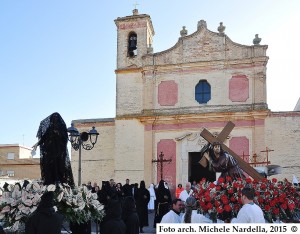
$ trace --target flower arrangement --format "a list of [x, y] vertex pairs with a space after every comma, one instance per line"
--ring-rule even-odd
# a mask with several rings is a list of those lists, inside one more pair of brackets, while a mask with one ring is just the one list
[[246, 185], [255, 189], [255, 197], [254, 202], [262, 208], [265, 218], [269, 222], [275, 222], [276, 220], [285, 221], [299, 219], [300, 205], [300, 194], [292, 184], [286, 180], [282, 181], [277, 181], [276, 177], [271, 180], [264, 179], [260, 181], [253, 180], [249, 178], [244, 179], [233, 180], [229, 177], [224, 178], [219, 178], [216, 183], [208, 182], [204, 179], [199, 182], [195, 189], [194, 194], [195, 198], [198, 200], [199, 206], [199, 212], [210, 217], [211, 220], [221, 219], [226, 222], [237, 216], [238, 212], [242, 206], [241, 195], [241, 191]]
[[104, 206], [98, 201], [98, 197], [97, 193], [93, 193], [85, 186], [72, 189], [67, 185], [63, 184], [64, 185], [59, 184], [60, 190], [56, 192], [57, 196], [56, 198], [57, 204], [57, 210], [64, 214], [68, 221], [79, 224], [84, 223], [90, 220], [93, 221], [97, 220], [100, 221], [104, 218]]
[[99, 220], [101, 221], [105, 214], [104, 211], [104, 207], [97, 199], [97, 194], [91, 193], [85, 186], [73, 189], [67, 184], [52, 185], [44, 186], [41, 181], [36, 180], [31, 182], [27, 181], [19, 182], [13, 185], [11, 184], [6, 186], [4, 190], [2, 190], [2, 196], [0, 199], [0, 220], [4, 225], [4, 227], [11, 227], [11, 231], [17, 231], [21, 225], [25, 223], [30, 216], [37, 208], [43, 194], [48, 191], [53, 191], [55, 194], [55, 208], [64, 215], [68, 221], [78, 223], [78, 224], [86, 222], [90, 220]]

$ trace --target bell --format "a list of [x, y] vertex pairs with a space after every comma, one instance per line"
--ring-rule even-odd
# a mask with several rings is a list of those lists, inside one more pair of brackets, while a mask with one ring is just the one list
[[132, 37], [134, 36], [130, 37], [129, 42], [129, 51], [133, 51], [133, 50], [137, 49], [136, 44], [137, 42], [136, 37]]

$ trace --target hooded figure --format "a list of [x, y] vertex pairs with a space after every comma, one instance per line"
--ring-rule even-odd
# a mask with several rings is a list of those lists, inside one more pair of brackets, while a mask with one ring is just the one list
[[126, 234], [139, 234], [139, 218], [136, 209], [135, 201], [133, 197], [131, 196], [124, 198], [124, 201], [122, 209], [122, 218], [125, 223], [126, 227]]
[[25, 234], [60, 234], [64, 218], [62, 214], [55, 212], [54, 205], [54, 192], [45, 192], [42, 196], [39, 204], [36, 210], [29, 218], [25, 225]]
[[143, 230], [143, 227], [149, 225], [148, 222], [148, 204], [150, 200], [150, 194], [148, 190], [145, 186], [145, 182], [143, 180], [140, 182], [140, 186], [137, 191], [137, 197], [136, 202], [137, 210], [139, 218], [140, 226], [140, 231], [142, 234]]
[[168, 212], [169, 212], [171, 202], [172, 202], [171, 194], [169, 189], [165, 188], [165, 184], [163, 179], [159, 183], [158, 187], [155, 192], [156, 194], [156, 199], [157, 207], [154, 222], [154, 226], [156, 226], [156, 223], [160, 223], [163, 216]]
[[72, 187], [74, 187], [74, 182], [67, 146], [68, 140], [68, 136], [66, 124], [62, 118], [59, 113], [55, 112], [43, 120], [41, 122], [37, 134], [38, 139], [38, 143], [33, 146], [34, 150], [40, 145], [40, 157], [41, 177], [44, 182], [44, 185], [54, 184], [61, 183], [66, 183]]
[[105, 219], [101, 225], [100, 230], [101, 228], [101, 234], [126, 234], [126, 226], [124, 222], [121, 217], [122, 213], [121, 203], [117, 200], [110, 200], [105, 210], [106, 210], [106, 214]]

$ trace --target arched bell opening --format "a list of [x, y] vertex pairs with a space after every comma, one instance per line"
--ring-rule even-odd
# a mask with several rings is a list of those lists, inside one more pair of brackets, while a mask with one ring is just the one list
[[131, 32], [129, 35], [128, 40], [128, 55], [129, 57], [133, 57], [137, 55], [137, 34], [135, 32]]

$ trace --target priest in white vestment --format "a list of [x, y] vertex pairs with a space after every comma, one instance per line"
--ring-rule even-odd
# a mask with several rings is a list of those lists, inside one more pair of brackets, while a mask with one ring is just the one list
[[237, 217], [238, 218], [233, 218], [230, 223], [265, 223], [265, 220], [263, 212], [261, 208], [253, 202], [254, 196], [255, 193], [253, 188], [246, 187], [242, 189], [242, 196], [241, 198], [244, 205], [243, 206], [239, 211]]
[[161, 223], [181, 223], [181, 211], [183, 207], [183, 204], [181, 200], [179, 199], [174, 199], [172, 202], [172, 209], [162, 217]]
[[193, 190], [191, 188], [191, 183], [189, 182], [187, 182], [185, 188], [185, 190], [184, 190], [180, 193], [179, 198], [180, 199], [184, 202], [186, 202], [186, 199], [192, 195], [193, 194]]

